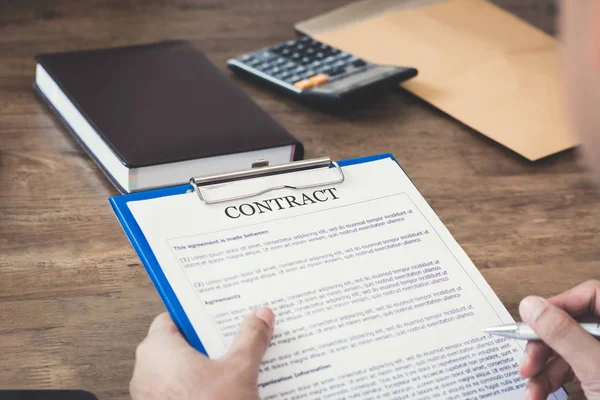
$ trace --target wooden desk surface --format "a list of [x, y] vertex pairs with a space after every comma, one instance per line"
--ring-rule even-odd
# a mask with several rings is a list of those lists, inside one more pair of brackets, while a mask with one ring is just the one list
[[[0, 2], [0, 388], [85, 388], [104, 398], [127, 399], [135, 347], [144, 336], [153, 317], [165, 309], [106, 200], [117, 193], [31, 90], [34, 73], [34, 53], [120, 45], [172, 38], [193, 39], [223, 71], [226, 58], [292, 37], [292, 23], [341, 5], [347, 0], [260, 0], [88, 1], [55, 0], [51, 1]], [[599, 198], [572, 150], [533, 164], [495, 144], [400, 89], [379, 104], [344, 118], [313, 111], [234, 77], [235, 82], [280, 123], [305, 143], [308, 157], [328, 155], [336, 160], [387, 151], [394, 154], [514, 316], [520, 299], [528, 294], [552, 295], [600, 274], [600, 215]], [[552, 33], [554, 8], [549, 0], [499, 0], [495, 1], [542, 28]]]

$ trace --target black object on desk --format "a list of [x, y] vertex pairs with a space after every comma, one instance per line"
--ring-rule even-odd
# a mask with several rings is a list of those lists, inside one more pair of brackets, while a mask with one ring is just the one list
[[279, 164], [303, 158], [303, 146], [247, 96], [200, 51], [189, 41], [166, 41], [157, 43], [114, 48], [38, 55], [34, 87], [67, 129], [121, 192], [130, 192], [187, 183], [190, 176], [219, 173], [248, 168], [258, 159], [268, 160], [272, 164]]
[[4, 390], [0, 390], [0, 400], [97, 400], [96, 396], [89, 392], [78, 390]]
[[298, 100], [315, 105], [333, 105], [345, 103], [384, 89], [391, 89], [401, 82], [416, 76], [418, 72], [415, 68], [377, 65], [369, 62], [317, 41], [307, 36], [302, 36], [295, 40], [291, 40], [228, 60], [227, 64], [234, 71], [260, 80], [284, 92]]

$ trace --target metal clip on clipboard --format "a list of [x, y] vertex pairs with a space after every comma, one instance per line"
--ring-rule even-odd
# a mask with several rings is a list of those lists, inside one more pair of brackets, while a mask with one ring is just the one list
[[[287, 188], [298, 190], [326, 185], [337, 184], [344, 182], [345, 178], [343, 171], [337, 162], [331, 160], [330, 158], [325, 157], [314, 159], [297, 161], [279, 165], [268, 166], [268, 162], [261, 160], [254, 163], [252, 168], [238, 171], [207, 176], [193, 177], [190, 179], [190, 183], [201, 201], [205, 204], [214, 204], [238, 200], [261, 195], [270, 191]], [[330, 168], [333, 167], [337, 170], [338, 177], [336, 179], [304, 185], [293, 185], [285, 184], [266, 188], [262, 190], [238, 196], [234, 196], [215, 200], [206, 199], [202, 193], [202, 189], [212, 185], [223, 184], [243, 180], [288, 173], [297, 172], [321, 168]]]

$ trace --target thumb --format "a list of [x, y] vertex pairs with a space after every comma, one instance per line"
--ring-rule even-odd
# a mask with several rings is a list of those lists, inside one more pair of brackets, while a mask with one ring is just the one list
[[586, 381], [586, 377], [593, 376], [599, 373], [598, 360], [600, 356], [600, 344], [588, 333], [567, 313], [541, 297], [529, 296], [520, 303], [519, 312], [524, 322], [531, 327], [542, 340], [555, 351], [568, 363], [581, 381]]
[[236, 363], [240, 363], [243, 368], [251, 368], [254, 375], [258, 373], [259, 365], [270, 343], [273, 332], [275, 321], [275, 317], [273, 313], [269, 308], [264, 307], [255, 309], [252, 313], [245, 318], [240, 327], [229, 352], [226, 357], [228, 359], [235, 359]]

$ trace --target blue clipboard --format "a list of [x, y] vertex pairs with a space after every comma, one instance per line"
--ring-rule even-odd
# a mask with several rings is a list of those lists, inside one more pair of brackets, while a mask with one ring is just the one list
[[[129, 202], [182, 194], [191, 189], [191, 184], [172, 187], [111, 197], [109, 201], [123, 229], [143, 264], [162, 300], [176, 325], [191, 345], [197, 350], [206, 355], [206, 350], [183, 309], [176, 295], [165, 276], [152, 250], [127, 204]], [[340, 167], [371, 162], [388, 158], [397, 161], [391, 154], [376, 155], [339, 161], [338, 163]]]

